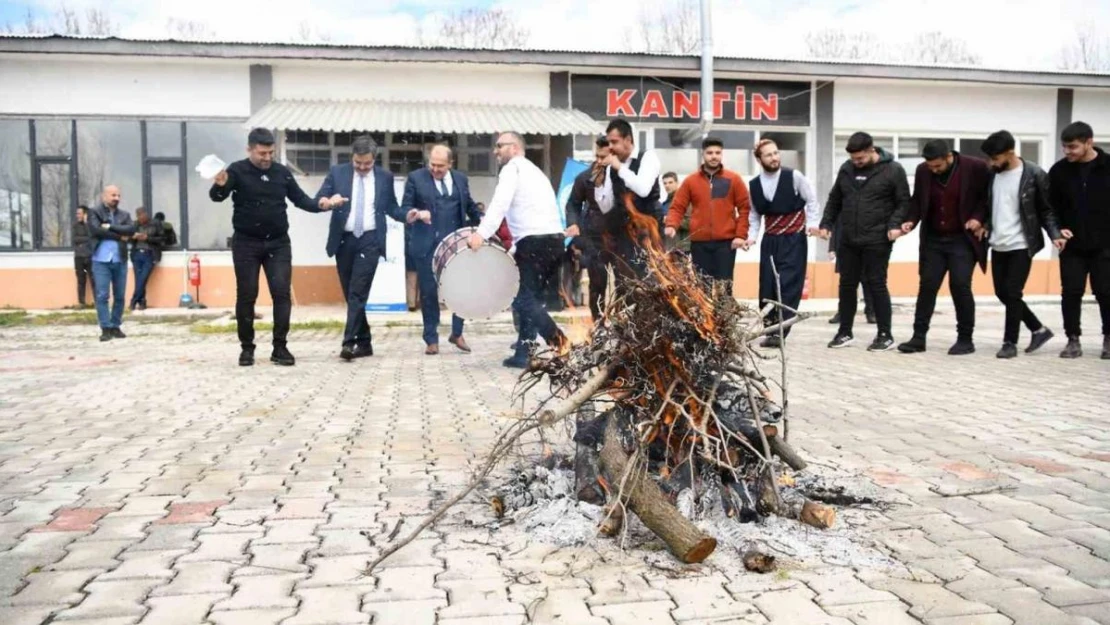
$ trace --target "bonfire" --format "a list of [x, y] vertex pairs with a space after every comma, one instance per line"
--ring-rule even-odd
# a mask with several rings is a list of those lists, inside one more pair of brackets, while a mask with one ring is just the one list
[[528, 370], [522, 374], [515, 394], [540, 393], [539, 406], [501, 432], [469, 486], [440, 507], [408, 537], [385, 551], [371, 569], [428, 527], [449, 508], [473, 491], [528, 433], [562, 424], [575, 430], [577, 498], [606, 506], [599, 532], [616, 536], [630, 511], [665, 542], [677, 559], [688, 563], [701, 562], [714, 551], [717, 543], [681, 514], [675, 504], [679, 492], [711, 479], [720, 487], [728, 514], [746, 522], [771, 514], [789, 515], [821, 528], [832, 524], [831, 510], [804, 501], [804, 505], [784, 502], [779, 492], [778, 463], [800, 470], [806, 466], [786, 441], [788, 422], [785, 377], [785, 351], [781, 354], [783, 378], [778, 382], [782, 403], [774, 403], [773, 382], [761, 373], [758, 366], [767, 358], [752, 347], [754, 341], [806, 318], [802, 314], [773, 327], [764, 327], [765, 312], [741, 305], [732, 295], [696, 272], [687, 256], [663, 250], [654, 219], [637, 212], [626, 197], [629, 235], [640, 245], [632, 267], [611, 267], [603, 314], [583, 341], [536, 353]]

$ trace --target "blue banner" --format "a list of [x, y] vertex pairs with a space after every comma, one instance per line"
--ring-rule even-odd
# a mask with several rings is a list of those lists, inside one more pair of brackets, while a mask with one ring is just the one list
[[[565, 231], [567, 226], [565, 208], [571, 192], [574, 181], [580, 173], [589, 169], [590, 164], [567, 157], [565, 164], [557, 195], [558, 207], [562, 225]], [[569, 236], [565, 241], [565, 245], [569, 245], [572, 239]]]

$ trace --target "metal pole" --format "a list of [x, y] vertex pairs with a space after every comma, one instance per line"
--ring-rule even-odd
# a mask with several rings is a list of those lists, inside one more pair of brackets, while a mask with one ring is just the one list
[[692, 143], [706, 137], [709, 133], [714, 120], [714, 91], [713, 68], [712, 28], [711, 17], [711, 0], [700, 0], [701, 60], [701, 118], [696, 128], [691, 129], [686, 136], [687, 143]]

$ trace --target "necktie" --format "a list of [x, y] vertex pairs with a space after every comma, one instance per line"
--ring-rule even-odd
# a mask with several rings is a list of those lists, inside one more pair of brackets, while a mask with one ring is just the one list
[[444, 179], [440, 179], [436, 182], [438, 182], [440, 192], [442, 196], [446, 197], [448, 194]]
[[358, 175], [358, 201], [356, 205], [353, 232], [356, 237], [361, 237], [364, 232], [364, 217], [365, 195], [365, 176]]

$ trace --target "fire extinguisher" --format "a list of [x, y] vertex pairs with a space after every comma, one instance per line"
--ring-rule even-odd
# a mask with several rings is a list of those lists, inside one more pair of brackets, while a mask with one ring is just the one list
[[201, 263], [198, 255], [194, 254], [190, 259], [188, 263], [188, 271], [189, 283], [196, 288], [196, 296], [193, 303], [188, 307], [202, 309], [207, 307], [200, 302], [199, 290], [201, 283]]

